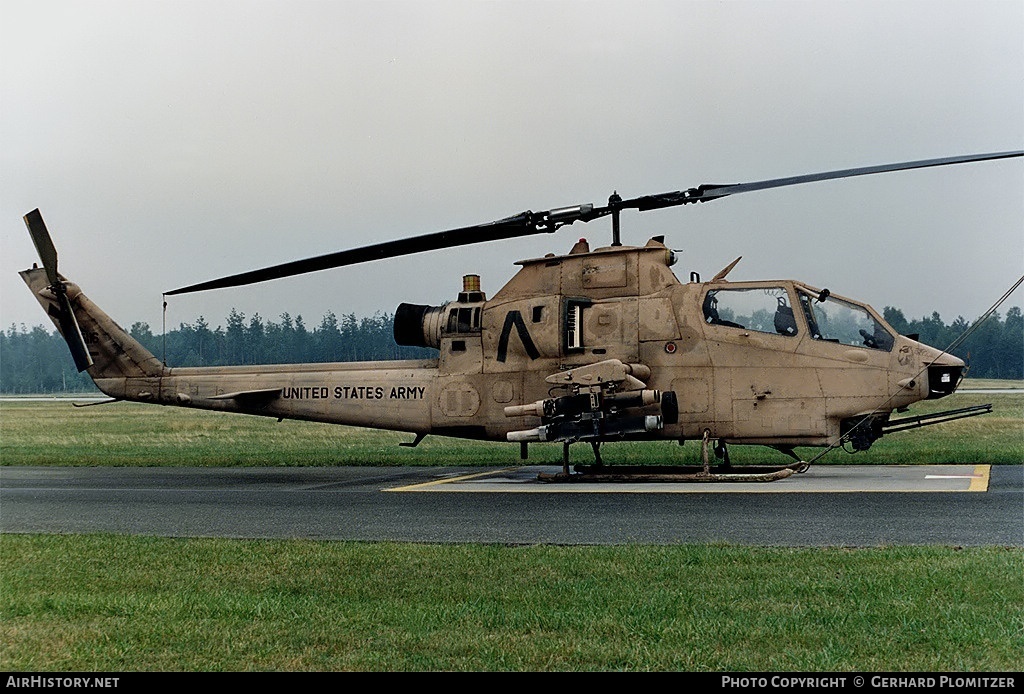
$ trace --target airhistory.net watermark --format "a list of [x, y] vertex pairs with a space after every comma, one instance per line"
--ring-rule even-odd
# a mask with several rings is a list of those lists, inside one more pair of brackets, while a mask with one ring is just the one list
[[9, 675], [5, 681], [5, 687], [32, 688], [69, 688], [73, 689], [88, 688], [117, 688], [119, 677], [107, 677], [93, 676], [81, 677], [59, 676], [19, 676]]

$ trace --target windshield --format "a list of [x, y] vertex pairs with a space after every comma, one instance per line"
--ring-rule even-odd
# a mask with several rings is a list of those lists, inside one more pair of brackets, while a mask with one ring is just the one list
[[801, 292], [799, 296], [813, 338], [847, 345], [865, 347], [888, 351], [892, 348], [894, 339], [890, 332], [864, 307], [828, 295], [827, 290], [817, 297]]

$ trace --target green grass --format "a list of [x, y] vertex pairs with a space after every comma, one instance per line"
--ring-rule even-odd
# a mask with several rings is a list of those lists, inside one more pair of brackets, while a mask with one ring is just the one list
[[[1018, 671], [1024, 649], [1024, 550], [1017, 548], [950, 548], [781, 549], [722, 546], [624, 547], [432, 545], [0, 534], [0, 668], [10, 671], [514, 671], [673, 670], [696, 671]], [[370, 430], [122, 403], [78, 409], [62, 402], [0, 402], [0, 465], [519, 465], [518, 446], [429, 437], [415, 450], [397, 446], [412, 436]], [[884, 437], [867, 452], [851, 456], [836, 450], [819, 463], [1021, 463], [1024, 459], [1024, 395], [961, 394], [916, 406], [909, 415], [991, 402], [995, 413]], [[692, 443], [619, 443], [602, 448], [609, 463], [695, 463], [700, 447]], [[786, 458], [763, 447], [731, 447], [735, 463], [777, 463]], [[530, 463], [557, 463], [559, 445], [531, 446]], [[574, 460], [590, 461], [589, 446], [573, 446]]]
[[[67, 402], [0, 402], [0, 465], [224, 466], [429, 465], [520, 465], [518, 444], [479, 442], [428, 436], [417, 448], [405, 448], [397, 444], [412, 441], [412, 435], [333, 425], [291, 421], [281, 422], [268, 418], [128, 403], [76, 408]], [[993, 413], [885, 436], [866, 452], [849, 455], [839, 448], [824, 457], [817, 464], [899, 464], [922, 463], [1019, 464], [1024, 461], [1024, 395], [959, 393], [944, 399], [919, 403], [906, 416], [987, 403], [995, 405]], [[691, 441], [682, 447], [673, 442], [625, 442], [604, 445], [601, 452], [609, 464], [699, 464], [700, 443]], [[729, 449], [736, 464], [779, 464], [791, 461], [783, 455], [766, 447], [734, 446]], [[529, 464], [559, 464], [561, 444], [532, 444]], [[589, 445], [572, 446], [573, 462], [592, 462]], [[804, 448], [797, 451], [807, 460], [820, 453], [822, 449]]]
[[1024, 642], [1024, 552], [1005, 548], [749, 549], [726, 546], [668, 547], [440, 546], [430, 545], [138, 538], [103, 536], [4, 536], [0, 536], [2, 668], [15, 671], [233, 671], [237, 670], [540, 671], [627, 670], [746, 671], [1017, 671]]
[[1019, 389], [1024, 388], [1024, 380], [1018, 379], [992, 379], [964, 378], [959, 387], [961, 389]]

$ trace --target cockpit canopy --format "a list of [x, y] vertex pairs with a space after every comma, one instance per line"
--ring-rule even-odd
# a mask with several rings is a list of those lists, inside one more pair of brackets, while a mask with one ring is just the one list
[[[894, 334], [867, 306], [849, 300], [833, 296], [828, 290], [819, 291], [806, 287], [788, 287], [786, 282], [771, 285], [714, 287], [707, 291], [702, 304], [705, 323], [791, 337], [796, 337], [806, 332], [813, 339], [886, 351], [890, 351], [894, 343]], [[794, 300], [801, 307], [794, 312]], [[798, 314], [803, 316], [802, 322], [797, 318]]]
[[802, 290], [798, 290], [799, 299], [811, 331], [812, 338], [848, 345], [861, 346], [888, 351], [892, 349], [894, 338], [892, 334], [865, 306], [832, 296], [825, 290], [814, 296]]

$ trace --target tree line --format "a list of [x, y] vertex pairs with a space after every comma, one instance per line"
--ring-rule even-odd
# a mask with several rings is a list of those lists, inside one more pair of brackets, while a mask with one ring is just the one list
[[[178, 328], [167, 331], [166, 337], [154, 333], [146, 322], [135, 322], [127, 332], [148, 350], [171, 366], [212, 366], [310, 362], [365, 361], [432, 358], [437, 350], [396, 345], [393, 336], [393, 314], [376, 313], [372, 316], [359, 318], [352, 314], [341, 316], [328, 312], [317, 327], [308, 328], [300, 315], [281, 314], [279, 322], [264, 320], [258, 313], [247, 320], [244, 314], [232, 309], [224, 326], [212, 327], [202, 315], [193, 323], [181, 323]], [[78, 372], [63, 339], [56, 330], [48, 330], [40, 325], [30, 329], [13, 326], [0, 334], [0, 393], [15, 394], [31, 393], [86, 392], [96, 390], [87, 374]]]
[[970, 328], [976, 328], [951, 353], [965, 361], [968, 367], [968, 375], [973, 378], [1018, 379], [1024, 378], [1024, 318], [1021, 307], [1015, 306], [1008, 309], [1004, 319], [997, 312], [975, 327], [961, 316], [948, 325], [943, 322], [938, 312], [933, 312], [931, 316], [908, 321], [901, 310], [886, 306], [882, 314], [887, 322], [902, 335], [918, 335], [920, 341], [942, 350], [960, 339]]
[[[135, 322], [128, 332], [147, 349], [173, 366], [201, 366], [408, 359], [436, 357], [436, 350], [396, 345], [393, 338], [394, 315], [381, 313], [359, 318], [352, 314], [339, 317], [329, 311], [316, 327], [308, 328], [300, 315], [281, 314], [279, 322], [267, 321], [258, 314], [248, 317], [232, 308], [224, 326], [211, 327], [202, 315], [193, 323], [183, 323], [163, 336], [153, 333], [148, 323]], [[0, 333], [0, 393], [13, 394], [75, 392], [94, 392], [95, 388], [86, 374], [77, 372], [62, 336], [39, 325], [30, 329], [13, 326]], [[1024, 318], [1020, 307], [1011, 307], [1003, 318], [997, 312], [977, 327], [952, 353], [967, 362], [971, 378], [1024, 379]], [[918, 335], [921, 341], [941, 349], [959, 339], [972, 326], [960, 316], [947, 326], [936, 311], [931, 316], [908, 321], [900, 309], [885, 307], [884, 319], [903, 335]]]

